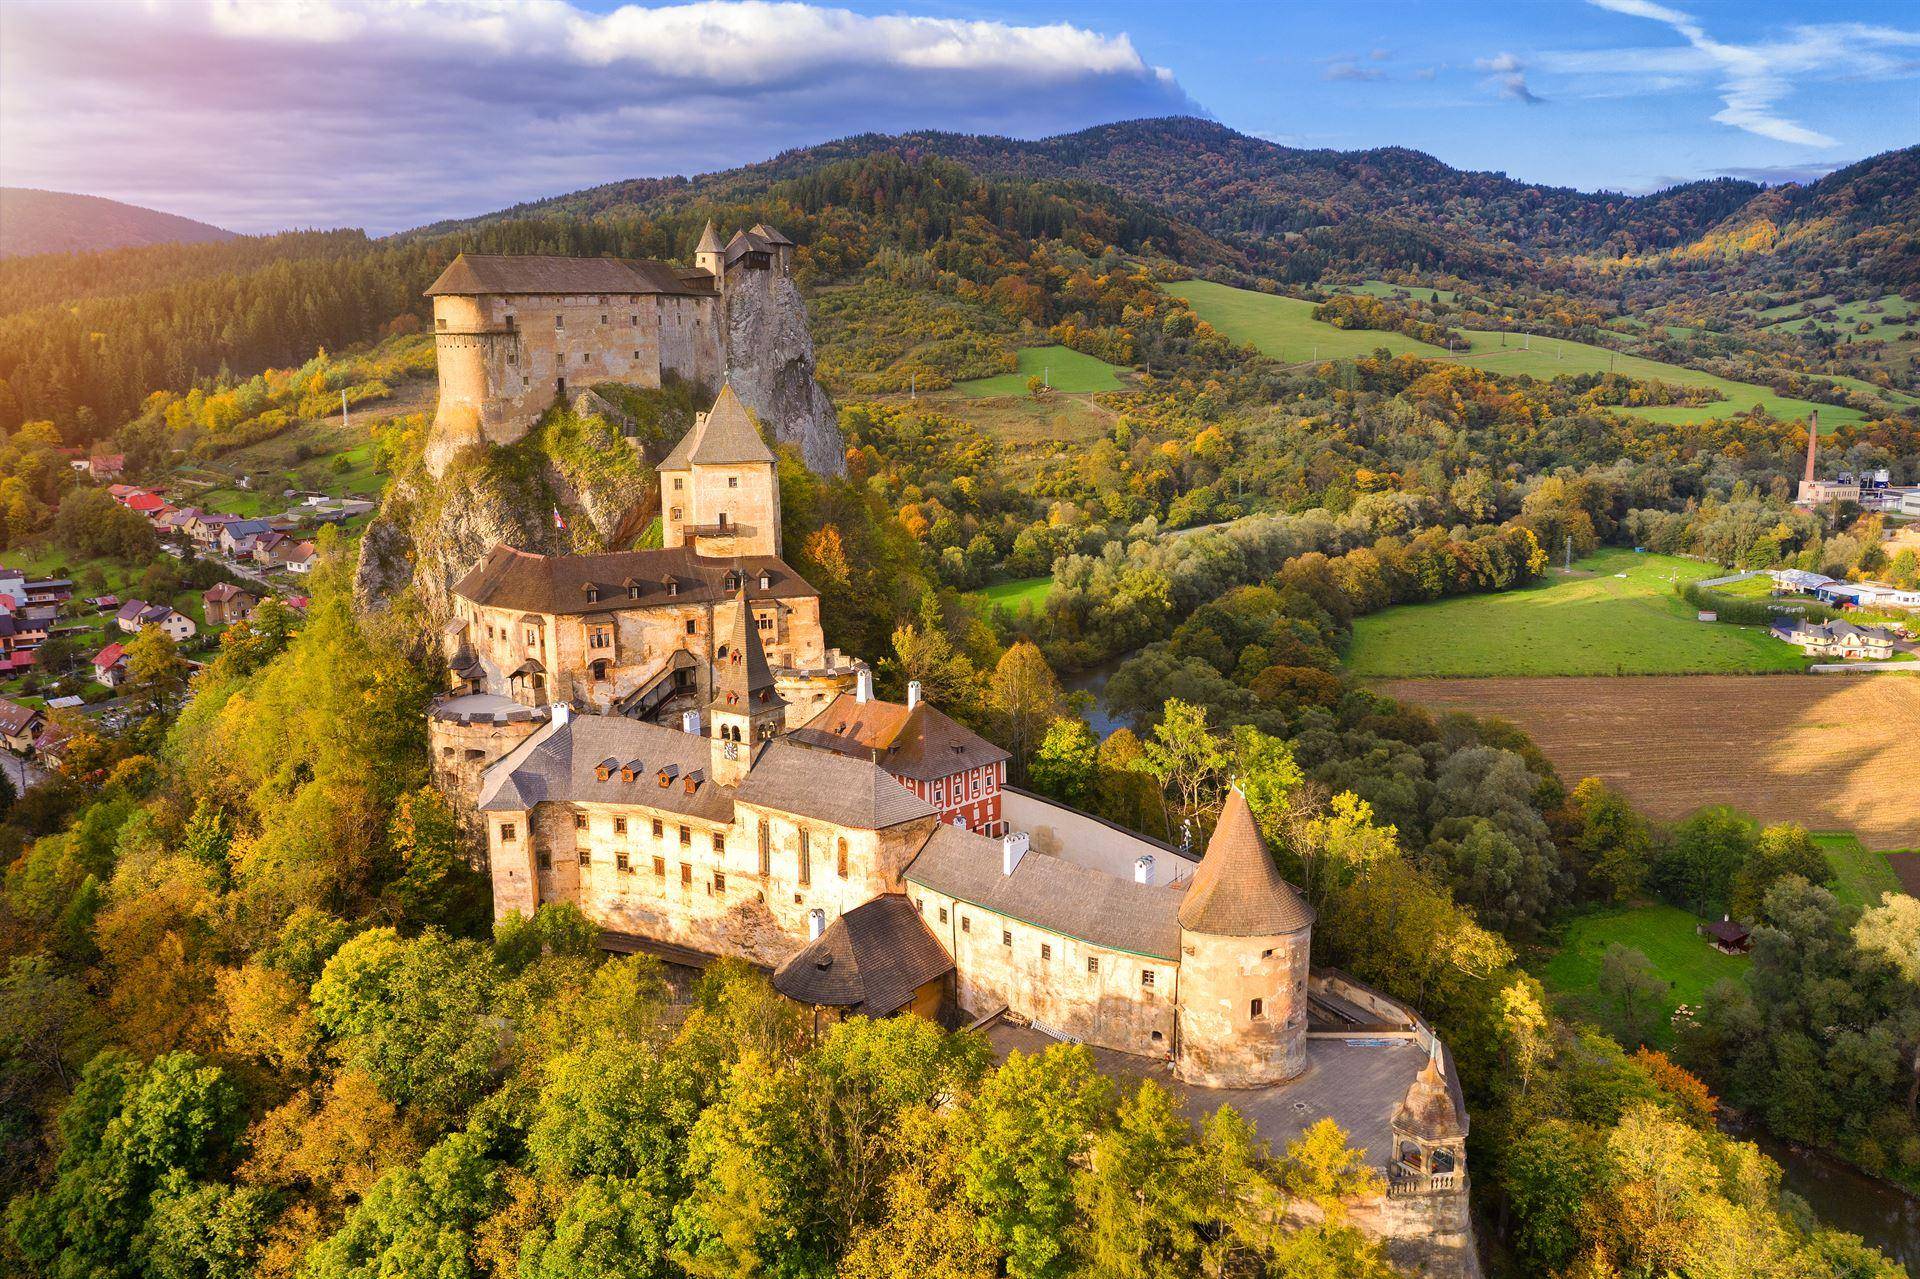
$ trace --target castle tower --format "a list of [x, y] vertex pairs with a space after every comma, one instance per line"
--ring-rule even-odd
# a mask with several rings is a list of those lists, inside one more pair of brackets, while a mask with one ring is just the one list
[[724, 292], [724, 246], [711, 219], [706, 224], [694, 255], [694, 265], [698, 268], [710, 272], [714, 280], [715, 288]]
[[1281, 876], [1266, 847], [1246, 799], [1237, 786], [1230, 791], [1220, 820], [1177, 914], [1181, 930], [1177, 1074], [1188, 1083], [1213, 1087], [1251, 1087], [1283, 1082], [1300, 1074], [1306, 1067], [1306, 988], [1314, 910]]
[[1468, 1133], [1462, 1108], [1456, 1106], [1447, 1081], [1438, 1039], [1431, 1044], [1429, 1060], [1414, 1080], [1390, 1124], [1395, 1144], [1393, 1170], [1395, 1181], [1412, 1181], [1429, 1189], [1454, 1189], [1456, 1179], [1465, 1172], [1464, 1142]]
[[669, 548], [688, 546], [699, 556], [779, 556], [781, 544], [780, 509], [775, 457], [742, 401], [729, 384], [723, 387], [710, 412], [698, 416], [692, 429], [660, 465], [662, 504], [662, 546]]
[[778, 693], [747, 598], [746, 580], [741, 578], [733, 598], [716, 610], [713, 696], [707, 709], [711, 727], [713, 777], [722, 785], [737, 785], [746, 776], [757, 748], [784, 727], [785, 703]]

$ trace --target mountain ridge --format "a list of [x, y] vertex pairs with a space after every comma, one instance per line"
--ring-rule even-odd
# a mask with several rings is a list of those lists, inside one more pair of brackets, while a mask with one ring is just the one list
[[157, 244], [186, 244], [220, 242], [241, 238], [236, 233], [190, 218], [98, 196], [15, 187], [0, 187], [0, 257], [25, 257], [48, 253], [84, 253]]

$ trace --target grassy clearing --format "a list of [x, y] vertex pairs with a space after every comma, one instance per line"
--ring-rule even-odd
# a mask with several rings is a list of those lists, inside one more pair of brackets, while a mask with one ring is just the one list
[[1811, 838], [1822, 851], [1835, 876], [1830, 888], [1836, 897], [1845, 902], [1862, 907], [1877, 905], [1883, 894], [1903, 891], [1886, 854], [1868, 850], [1853, 833], [1815, 833]]
[[1380, 280], [1368, 280], [1358, 285], [1341, 286], [1339, 291], [1372, 296], [1388, 300], [1408, 298], [1430, 301], [1436, 297], [1440, 302], [1450, 305], [1455, 303], [1458, 295], [1455, 291], [1447, 289], [1437, 289], [1425, 286], [1412, 286], [1398, 285]]
[[1453, 359], [1507, 375], [1543, 378], [1610, 371], [1638, 379], [1712, 388], [1726, 398], [1706, 405], [1635, 408], [1631, 414], [1670, 424], [1702, 422], [1761, 407], [1777, 418], [1801, 418], [1818, 408], [1824, 430], [1865, 419], [1861, 412], [1775, 394], [1769, 387], [1726, 380], [1703, 372], [1589, 344], [1490, 330], [1461, 330], [1472, 341], [1468, 352], [1450, 355], [1445, 349], [1392, 333], [1367, 330], [1342, 330], [1312, 319], [1313, 303], [1196, 280], [1169, 284], [1168, 292], [1186, 299], [1200, 317], [1234, 341], [1250, 344], [1268, 356], [1286, 362], [1366, 356], [1378, 349], [1436, 359]]
[[1053, 587], [1052, 575], [1019, 579], [988, 586], [967, 594], [969, 598], [989, 606], [1016, 609], [1023, 603], [1030, 603], [1037, 608], [1041, 606]]
[[1288, 363], [1367, 356], [1382, 347], [1396, 354], [1414, 354], [1429, 358], [1444, 357], [1444, 349], [1397, 334], [1367, 330], [1342, 330], [1311, 318], [1316, 303], [1251, 291], [1199, 280], [1187, 280], [1166, 285], [1167, 292], [1186, 300], [1199, 317], [1234, 342], [1250, 345], [1271, 358]]
[[1027, 382], [1030, 377], [1043, 376], [1054, 391], [1071, 394], [1121, 390], [1120, 368], [1083, 353], [1058, 345], [1020, 348], [1017, 353], [1019, 372], [959, 382], [956, 387], [967, 395], [975, 397], [1027, 395]]
[[1681, 1002], [1697, 1006], [1707, 989], [1723, 979], [1742, 979], [1750, 962], [1746, 958], [1720, 953], [1695, 931], [1701, 921], [1689, 913], [1668, 905], [1656, 904], [1611, 909], [1583, 915], [1566, 924], [1558, 950], [1538, 971], [1539, 978], [1567, 1013], [1602, 1021], [1604, 1006], [1595, 989], [1606, 947], [1613, 942], [1644, 953], [1670, 986], [1663, 1007], [1666, 1014], [1652, 1037], [1657, 1047], [1671, 1046], [1670, 1014]]
[[1538, 676], [1799, 671], [1807, 664], [1799, 652], [1759, 628], [1697, 622], [1693, 609], [1673, 593], [1674, 584], [1717, 576], [1717, 569], [1693, 561], [1608, 548], [1576, 563], [1573, 577], [1552, 576], [1545, 584], [1503, 593], [1456, 597], [1431, 603], [1398, 606], [1356, 619], [1345, 661], [1349, 670], [1361, 677]]
[[1876, 330], [1887, 329], [1886, 333], [1875, 333], [1870, 336], [1894, 336], [1903, 324], [1920, 306], [1895, 293], [1872, 299], [1864, 299], [1835, 305], [1831, 295], [1816, 300], [1815, 305], [1820, 307], [1833, 306], [1832, 310], [1809, 316], [1802, 314], [1802, 303], [1778, 307], [1759, 313], [1761, 325], [1782, 332], [1801, 332], [1814, 325], [1850, 332], [1861, 322], [1867, 322]]

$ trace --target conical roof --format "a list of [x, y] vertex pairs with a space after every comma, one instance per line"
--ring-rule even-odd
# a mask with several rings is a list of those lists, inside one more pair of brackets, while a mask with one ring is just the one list
[[748, 603], [744, 575], [733, 598], [716, 610], [716, 656], [714, 668], [714, 693], [710, 708], [747, 714], [784, 704], [775, 688], [775, 679], [768, 664]]
[[724, 247], [712, 219], [708, 219], [696, 249], [697, 253], [720, 252]]
[[1440, 1047], [1437, 1039], [1431, 1048], [1429, 1060], [1416, 1077], [1392, 1121], [1392, 1129], [1431, 1143], [1460, 1139], [1466, 1137], [1466, 1127], [1450, 1091], [1442, 1064]]
[[1244, 795], [1236, 785], [1231, 789], [1204, 856], [1193, 877], [1179, 911], [1179, 924], [1188, 931], [1223, 936], [1269, 936], [1293, 932], [1311, 925], [1315, 917], [1312, 908], [1281, 875], [1268, 852]]
[[710, 411], [697, 419], [695, 425], [658, 467], [661, 471], [685, 470], [694, 465], [717, 465], [747, 463], [774, 463], [775, 459], [745, 406], [729, 383], [723, 386]]

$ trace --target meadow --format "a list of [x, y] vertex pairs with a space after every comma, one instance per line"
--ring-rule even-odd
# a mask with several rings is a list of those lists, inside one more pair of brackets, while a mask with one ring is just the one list
[[1799, 671], [1806, 665], [1800, 653], [1760, 628], [1698, 622], [1691, 607], [1674, 593], [1674, 584], [1712, 578], [1718, 570], [1691, 560], [1607, 548], [1577, 562], [1570, 577], [1553, 571], [1545, 583], [1513, 591], [1456, 597], [1428, 603], [1396, 606], [1355, 619], [1345, 662], [1350, 671], [1360, 677], [1543, 676]]
[[1565, 926], [1558, 951], [1540, 967], [1537, 975], [1563, 1008], [1576, 1015], [1602, 1020], [1603, 1003], [1595, 988], [1606, 946], [1615, 942], [1644, 954], [1669, 985], [1660, 1022], [1651, 1039], [1658, 1048], [1672, 1045], [1670, 1015], [1679, 1004], [1697, 1005], [1707, 990], [1722, 979], [1742, 980], [1750, 961], [1718, 951], [1695, 931], [1701, 921], [1689, 913], [1662, 903], [1601, 910], [1576, 917]]
[[1066, 395], [1119, 390], [1122, 385], [1120, 374], [1125, 370], [1089, 355], [1058, 345], [1018, 348], [1018, 372], [958, 382], [955, 386], [969, 397], [1026, 396], [1028, 378], [1044, 376], [1050, 388]]
[[967, 598], [990, 607], [1016, 609], [1024, 603], [1030, 603], [1037, 609], [1043, 604], [1053, 585], [1053, 576], [1047, 575], [998, 583], [967, 593]]
[[1188, 301], [1198, 315], [1233, 341], [1249, 344], [1274, 359], [1291, 362], [1367, 356], [1377, 349], [1435, 359], [1452, 359], [1503, 374], [1548, 379], [1562, 375], [1613, 372], [1638, 379], [1712, 388], [1725, 398], [1705, 405], [1634, 408], [1631, 414], [1670, 424], [1703, 422], [1760, 407], [1777, 418], [1803, 418], [1815, 409], [1821, 413], [1823, 431], [1865, 419], [1863, 412], [1779, 395], [1764, 386], [1733, 381], [1692, 369], [1585, 343], [1493, 330], [1460, 330], [1471, 342], [1467, 352], [1453, 352], [1394, 333], [1365, 330], [1342, 330], [1312, 318], [1314, 303], [1196, 280], [1168, 284], [1167, 291]]
[[1826, 859], [1835, 877], [1828, 887], [1839, 900], [1861, 907], [1878, 905], [1882, 894], [1903, 891], [1887, 854], [1867, 849], [1855, 834], [1848, 832], [1814, 833], [1811, 837]]

